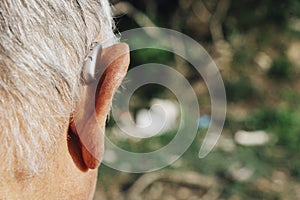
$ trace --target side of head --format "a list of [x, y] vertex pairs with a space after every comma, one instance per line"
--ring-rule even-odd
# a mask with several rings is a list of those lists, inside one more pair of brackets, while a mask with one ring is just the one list
[[[40, 198], [55, 199], [88, 199], [92, 197], [97, 175], [97, 167], [101, 159], [84, 147], [72, 120], [74, 116], [79, 123], [87, 123], [86, 117], [80, 117], [83, 111], [82, 105], [89, 100], [91, 94], [87, 92], [91, 86], [83, 83], [82, 78], [83, 67], [91, 50], [91, 46], [96, 42], [101, 43], [108, 40], [114, 40], [113, 25], [109, 3], [105, 0], [64, 0], [46, 1], [30, 0], [26, 1], [4, 0], [0, 2], [0, 106], [0, 157], [2, 161], [0, 167], [0, 199], [36, 199]], [[113, 93], [118, 86], [121, 80], [116, 81], [113, 77], [119, 73], [112, 70], [104, 73], [106, 82], [92, 84], [97, 89], [95, 111], [91, 111], [95, 118], [94, 123], [89, 122], [89, 128], [95, 131], [85, 131], [84, 136], [88, 141], [103, 140], [96, 133], [103, 131], [106, 117]], [[119, 52], [111, 49], [120, 49], [127, 52], [127, 47], [114, 45], [102, 51], [101, 59], [106, 60], [108, 69], [115, 69], [121, 64], [120, 73], [124, 76], [129, 61], [127, 53], [115, 62], [109, 59], [117, 59], [110, 52]], [[102, 148], [103, 144], [95, 142], [96, 149]], [[114, 86], [110, 88], [99, 85], [105, 83]], [[105, 92], [106, 88], [113, 92]], [[100, 123], [102, 128], [97, 128]]]

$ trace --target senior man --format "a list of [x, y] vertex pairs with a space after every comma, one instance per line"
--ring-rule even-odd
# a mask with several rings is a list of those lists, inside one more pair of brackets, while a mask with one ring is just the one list
[[105, 0], [55, 0], [51, 1], [37, 0], [0, 0], [0, 27], [1, 31], [0, 42], [0, 142], [0, 199], [92, 199], [95, 188], [98, 167], [103, 153], [103, 140], [106, 117], [109, 111], [113, 95], [125, 75], [129, 61], [129, 51], [127, 45], [122, 43], [116, 43], [113, 34], [113, 23], [109, 3]]

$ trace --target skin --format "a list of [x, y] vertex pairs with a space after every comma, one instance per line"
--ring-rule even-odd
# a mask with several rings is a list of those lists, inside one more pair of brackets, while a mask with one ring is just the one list
[[[13, 180], [11, 182], [7, 182], [5, 186], [6, 191], [4, 191], [4, 199], [83, 199], [92, 199], [94, 192], [97, 179], [97, 169], [83, 172], [75, 165], [72, 158], [69, 153], [66, 139], [62, 139], [58, 145], [58, 150], [53, 154], [48, 157], [45, 162], [47, 162], [49, 166], [49, 170], [46, 172], [38, 175], [38, 176], [30, 178], [26, 178], [25, 172], [20, 173], [19, 177], [15, 177], [17, 181]], [[65, 132], [68, 128], [66, 125]]]
[[[98, 53], [97, 59], [102, 61], [96, 63], [95, 69], [106, 69], [103, 75], [96, 75], [95, 80], [88, 83], [83, 82], [80, 88], [81, 97], [79, 102], [77, 103], [75, 112], [70, 114], [70, 122], [65, 124], [61, 138], [57, 143], [53, 152], [49, 153], [44, 162], [47, 162], [48, 169], [34, 176], [24, 170], [16, 172], [14, 178], [2, 176], [0, 179], [0, 199], [74, 199], [85, 200], [92, 199], [94, 194], [97, 178], [98, 168], [102, 159], [104, 142], [104, 135], [106, 118], [110, 108], [113, 96], [119, 86], [125, 75], [129, 64], [129, 48], [125, 43], [120, 43], [104, 49]], [[93, 108], [89, 103], [95, 92], [95, 104]]]

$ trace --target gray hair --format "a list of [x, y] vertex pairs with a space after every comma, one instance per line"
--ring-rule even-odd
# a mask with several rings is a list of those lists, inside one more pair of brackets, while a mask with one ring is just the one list
[[94, 41], [101, 42], [113, 36], [113, 22], [108, 0], [57, 0], [53, 1], [33, 0], [0, 0], [0, 7], [0, 114], [0, 157], [1, 161], [0, 170], [17, 172], [26, 170], [34, 174], [45, 168], [43, 161], [45, 157], [55, 151], [55, 146], [61, 137], [66, 137], [66, 133], [62, 132], [69, 119], [75, 103], [82, 67], [90, 46]]

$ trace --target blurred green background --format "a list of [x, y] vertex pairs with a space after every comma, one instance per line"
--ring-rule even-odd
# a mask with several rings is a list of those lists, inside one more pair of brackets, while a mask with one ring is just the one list
[[[195, 141], [180, 159], [170, 166], [162, 170], [146, 174], [130, 174], [117, 171], [102, 165], [99, 171], [99, 179], [95, 199], [103, 199], [132, 200], [137, 199], [162, 200], [186, 199], [190, 200], [203, 199], [228, 199], [232, 200], [259, 199], [273, 200], [278, 199], [300, 199], [300, 85], [300, 0], [247, 0], [241, 1], [219, 0], [131, 0], [125, 1], [113, 0], [115, 20], [119, 32], [139, 27], [154, 26], [168, 28], [184, 33], [199, 42], [210, 54], [218, 66], [223, 78], [227, 95], [227, 117], [222, 135], [213, 151], [202, 160], [197, 157], [206, 129], [205, 125], [199, 128], [199, 132]], [[156, 50], [131, 51], [131, 68], [146, 63], [159, 63], [172, 66], [187, 78], [197, 94], [202, 115], [210, 116], [210, 101], [208, 92], [203, 80], [188, 63], [170, 53]], [[174, 136], [176, 132], [170, 131], [159, 136], [143, 140], [136, 140], [128, 138], [121, 138], [113, 134], [115, 124], [112, 118], [108, 121], [107, 135], [115, 144], [127, 150], [138, 152], [146, 152], [155, 150], [167, 144]], [[166, 88], [156, 85], [148, 85], [139, 89], [132, 98], [130, 107], [134, 117], [138, 112], [142, 108], [150, 109], [152, 98], [176, 100], [173, 94]]]

